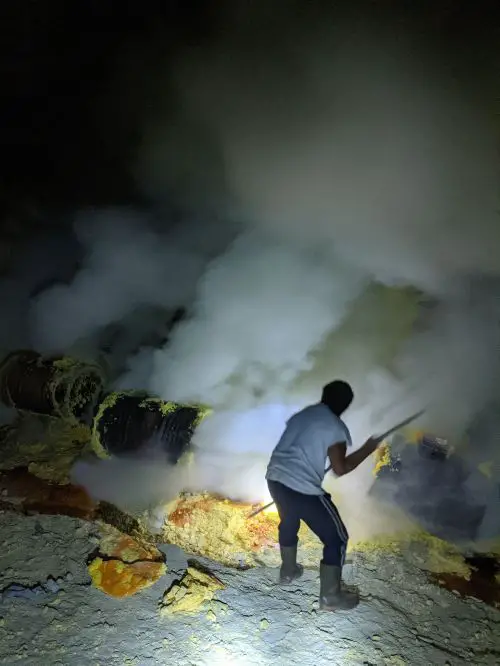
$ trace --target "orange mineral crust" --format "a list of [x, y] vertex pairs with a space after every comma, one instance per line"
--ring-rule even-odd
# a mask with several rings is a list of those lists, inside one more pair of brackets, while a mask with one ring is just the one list
[[[273, 563], [279, 555], [277, 526], [279, 518], [275, 512], [263, 512], [249, 519], [250, 514], [255, 507], [246, 503], [240, 503], [206, 494], [180, 497], [169, 508], [162, 535], [165, 541], [179, 546], [189, 553], [201, 555], [232, 566], [253, 566], [260, 563]], [[305, 547], [312, 546], [314, 550], [319, 542], [304, 525], [301, 529], [301, 544]]]
[[152, 545], [145, 545], [109, 526], [103, 526], [102, 535], [97, 554], [90, 563], [88, 568], [94, 585], [99, 589], [112, 596], [120, 598], [130, 596], [151, 585], [167, 572], [163, 554]]
[[164, 563], [147, 561], [131, 563], [126, 563], [118, 559], [114, 560], [107, 560], [97, 557], [89, 564], [89, 570], [94, 586], [111, 596], [119, 598], [128, 597], [153, 584], [167, 571]]
[[31, 512], [58, 515], [64, 515], [91, 520], [97, 507], [96, 503], [91, 499], [84, 488], [70, 484], [57, 484], [39, 478], [31, 473], [25, 468], [18, 468], [0, 474], [0, 486], [4, 502], [9, 502], [27, 512]]

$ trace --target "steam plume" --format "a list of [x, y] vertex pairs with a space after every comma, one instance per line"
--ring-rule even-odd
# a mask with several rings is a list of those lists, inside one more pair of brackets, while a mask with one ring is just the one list
[[[147, 363], [150, 390], [170, 400], [206, 402], [216, 408], [215, 416], [200, 428], [195, 439], [199, 462], [188, 483], [193, 488], [210, 488], [237, 498], [261, 499], [266, 461], [289, 412], [319, 397], [321, 384], [339, 374], [353, 383], [358, 398], [351, 415], [345, 415], [359, 442], [371, 433], [383, 430], [415, 408], [428, 406], [427, 427], [454, 435], [462, 434], [471, 417], [486, 404], [498, 376], [498, 303], [495, 295], [499, 284], [498, 165], [493, 136], [480, 106], [465, 98], [432, 58], [398, 34], [398, 40], [358, 25], [342, 25], [331, 31], [318, 28], [295, 39], [274, 33], [257, 54], [238, 20], [224, 33], [232, 35], [202, 52], [181, 53], [171, 74], [179, 113], [176, 122], [147, 122], [137, 175], [147, 193], [161, 203], [166, 192], [184, 204], [191, 191], [198, 210], [217, 208], [221, 217], [244, 223], [239, 237], [209, 263], [198, 282], [189, 318], [177, 327], [165, 347], [142, 351], [130, 364], [126, 385], [140, 384]], [[139, 290], [134, 275], [130, 285], [133, 295], [117, 298], [113, 316], [122, 317], [127, 306], [148, 298], [164, 303], [180, 302], [177, 289], [166, 296], [141, 278]], [[133, 241], [155, 265], [165, 263], [163, 252], [150, 237]], [[105, 285], [110, 277], [93, 263], [87, 271]], [[342, 491], [359, 500], [360, 485], [346, 483]], [[87, 326], [104, 324], [99, 307]], [[155, 284], [162, 280], [161, 269], [147, 269]], [[63, 332], [61, 343], [73, 339], [80, 324], [71, 333]], [[215, 169], [200, 188], [208, 162]], [[392, 305], [387, 293], [401, 295]], [[247, 461], [252, 453], [252, 473]]]
[[181, 244], [160, 236], [148, 227], [148, 220], [134, 212], [109, 210], [78, 215], [75, 224], [76, 235], [84, 249], [85, 257], [84, 264], [70, 284], [58, 284], [43, 292], [34, 303], [33, 315], [36, 334], [35, 343], [41, 350], [56, 351], [69, 349], [79, 340], [112, 323], [120, 321], [140, 305], [156, 305], [166, 309], [181, 306], [188, 297], [201, 268], [199, 257]]

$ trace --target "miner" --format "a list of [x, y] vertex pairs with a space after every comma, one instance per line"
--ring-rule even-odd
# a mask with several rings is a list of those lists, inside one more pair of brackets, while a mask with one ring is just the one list
[[326, 467], [329, 463], [335, 475], [342, 476], [356, 469], [378, 446], [380, 439], [371, 437], [356, 451], [347, 453], [352, 445], [350, 432], [341, 417], [353, 400], [354, 395], [349, 383], [337, 380], [324, 386], [320, 403], [308, 406], [291, 417], [270, 459], [266, 476], [270, 493], [277, 507], [280, 519], [279, 530], [279, 540], [282, 563], [280, 571], [280, 583], [287, 584], [303, 575], [303, 567], [297, 563], [297, 549], [300, 520], [304, 521], [323, 543], [323, 558], [320, 564], [320, 609], [325, 610], [350, 610], [359, 603], [359, 595], [341, 588], [341, 577], [348, 539], [347, 530], [330, 496], [322, 487]]

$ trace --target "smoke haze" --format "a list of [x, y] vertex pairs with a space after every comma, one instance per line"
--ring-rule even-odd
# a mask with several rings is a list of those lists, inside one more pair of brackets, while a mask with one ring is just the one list
[[[119, 321], [140, 305], [154, 305], [169, 309], [181, 305], [186, 301], [201, 270], [199, 257], [177, 242], [174, 249], [169, 238], [163, 238], [148, 228], [148, 220], [130, 211], [111, 211], [94, 212], [78, 216], [75, 222], [75, 232], [84, 252], [84, 263], [71, 283], [55, 285], [41, 294], [35, 302], [33, 310], [35, 337], [34, 343], [39, 349], [51, 351], [71, 348], [77, 341], [113, 322]], [[176, 281], [177, 274], [182, 271], [183, 280], [180, 284]], [[54, 328], [53, 321], [58, 321], [58, 326]]]
[[[494, 133], [483, 106], [454, 82], [443, 66], [410, 36], [347, 21], [329, 29], [319, 25], [274, 32], [272, 21], [256, 49], [255, 14], [249, 24], [229, 12], [222, 37], [202, 49], [184, 51], [157, 81], [158, 95], [153, 113], [145, 113], [142, 145], [136, 168], [137, 181], [159, 211], [172, 199], [189, 213], [181, 237], [174, 231], [158, 235], [129, 215], [105, 212], [76, 229], [87, 256], [73, 283], [44, 292], [33, 306], [38, 348], [69, 348], [77, 339], [123, 318], [144, 303], [167, 309], [185, 306], [189, 312], [163, 345], [144, 345], [127, 360], [127, 371], [116, 379], [117, 386], [146, 389], [168, 400], [204, 402], [216, 410], [195, 433], [196, 460], [184, 481], [186, 489], [214, 491], [249, 502], [265, 498], [264, 468], [289, 414], [319, 397], [322, 384], [339, 375], [352, 382], [358, 399], [346, 418], [357, 444], [424, 406], [428, 409], [422, 425], [457, 438], [490, 396], [499, 376], [499, 175]], [[360, 502], [369, 486], [368, 462], [339, 485], [349, 527], [349, 505]], [[208, 252], [198, 240], [214, 238], [207, 221], [217, 219], [217, 241]], [[161, 115], [167, 104], [162, 91], [165, 84], [175, 99], [175, 114]], [[149, 475], [136, 473], [136, 485], [149, 484]]]

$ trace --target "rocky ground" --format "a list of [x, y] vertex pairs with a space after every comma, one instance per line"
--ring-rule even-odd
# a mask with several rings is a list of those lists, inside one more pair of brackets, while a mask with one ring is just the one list
[[0, 557], [0, 664], [30, 666], [148, 666], [173, 664], [181, 666], [331, 664], [414, 666], [494, 665], [500, 663], [500, 578], [498, 560], [470, 563], [453, 546], [420, 531], [398, 536], [385, 544], [355, 543], [346, 572], [347, 582], [358, 585], [363, 602], [352, 613], [321, 613], [317, 612], [319, 543], [307, 529], [301, 530], [300, 556], [307, 569], [302, 579], [286, 589], [277, 585], [276, 516], [262, 514], [248, 521], [250, 507], [207, 495], [180, 497], [166, 509], [164, 527], [152, 535], [147, 522], [123, 512], [108, 503], [95, 503], [83, 489], [67, 483], [70, 465], [86, 446], [89, 434], [78, 427], [54, 421], [40, 423], [26, 415], [14, 430], [8, 430], [0, 440], [0, 537], [3, 547]]
[[6, 510], [1, 514], [0, 532], [3, 548], [0, 560], [2, 598], [0, 626], [0, 663], [5, 665], [46, 666], [204, 665], [323, 664], [423, 665], [500, 664], [500, 611], [474, 598], [464, 598], [436, 584], [406, 556], [384, 553], [355, 553], [346, 578], [359, 586], [364, 602], [351, 613], [333, 614], [317, 612], [318, 574], [315, 569], [307, 570], [302, 580], [287, 588], [276, 586], [276, 568], [259, 567], [242, 571], [197, 558], [215, 574], [225, 587], [191, 613], [159, 613], [159, 601], [175, 579], [183, 577], [188, 559], [177, 546], [161, 546], [167, 557], [168, 572], [152, 586], [124, 599], [110, 597], [92, 585], [86, 561], [98, 542], [98, 524], [64, 516], [28, 516]]

